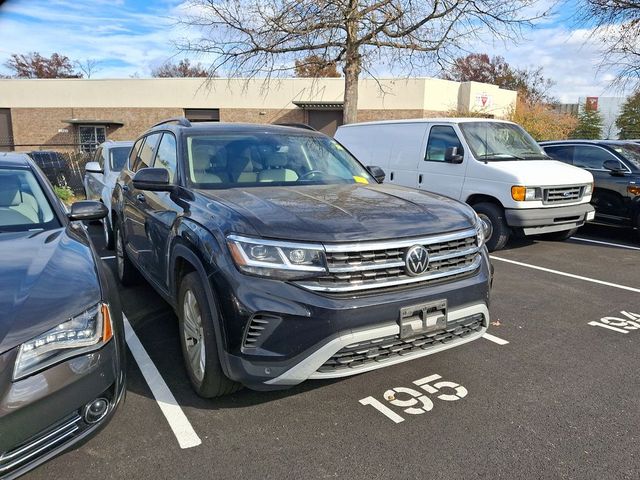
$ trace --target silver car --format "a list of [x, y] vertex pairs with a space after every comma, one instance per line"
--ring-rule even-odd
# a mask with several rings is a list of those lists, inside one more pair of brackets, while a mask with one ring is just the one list
[[[108, 141], [99, 145], [94, 155], [93, 160], [87, 163], [85, 169], [84, 184], [86, 195], [88, 200], [97, 200], [102, 202], [111, 212], [111, 198], [112, 192], [119, 174], [128, 159], [129, 153], [133, 143], [129, 141]], [[102, 220], [104, 230], [106, 249], [113, 249], [113, 231], [109, 215]]]

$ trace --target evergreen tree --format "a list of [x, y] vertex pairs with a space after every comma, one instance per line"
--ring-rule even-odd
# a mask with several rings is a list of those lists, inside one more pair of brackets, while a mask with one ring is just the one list
[[590, 108], [585, 104], [578, 115], [578, 122], [575, 129], [571, 134], [571, 138], [578, 139], [600, 139], [602, 135], [603, 121], [602, 116], [598, 110], [594, 108]]
[[640, 139], [640, 90], [638, 90], [628, 98], [626, 102], [623, 105], [621, 112], [616, 121], [616, 125], [619, 130], [619, 139], [623, 140], [628, 139]]

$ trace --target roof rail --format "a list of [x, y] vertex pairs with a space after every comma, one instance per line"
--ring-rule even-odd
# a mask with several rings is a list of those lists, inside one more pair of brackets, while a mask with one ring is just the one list
[[170, 123], [176, 123], [184, 127], [191, 127], [191, 123], [187, 118], [183, 117], [171, 117], [173, 118], [166, 119], [155, 124], [151, 127], [154, 127], [165, 124]]

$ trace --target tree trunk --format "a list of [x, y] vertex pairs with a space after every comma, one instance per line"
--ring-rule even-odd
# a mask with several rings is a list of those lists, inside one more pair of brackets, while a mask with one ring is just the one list
[[360, 71], [360, 58], [356, 50], [355, 54], [348, 54], [345, 60], [345, 65], [343, 70], [345, 77], [343, 116], [343, 123], [346, 124], [357, 122], [358, 96], [358, 82]]

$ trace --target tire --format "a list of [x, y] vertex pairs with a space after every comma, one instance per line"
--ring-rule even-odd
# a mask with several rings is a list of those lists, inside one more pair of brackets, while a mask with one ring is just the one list
[[214, 322], [218, 321], [220, 315], [216, 306], [209, 306], [204, 288], [197, 272], [192, 272], [183, 277], [180, 286], [178, 298], [178, 311], [180, 339], [185, 366], [194, 390], [200, 396], [206, 398], [212, 398], [230, 394], [240, 389], [242, 385], [227, 378], [224, 374], [220, 362], [215, 333]]
[[103, 232], [104, 232], [105, 249], [110, 251], [114, 249], [114, 234], [108, 214], [102, 221]]
[[633, 233], [633, 237], [635, 242], [640, 244], [640, 211], [638, 211], [635, 216], [635, 221], [633, 225], [634, 229]]
[[571, 228], [573, 229], [543, 234], [542, 237], [548, 240], [555, 241], [564, 241], [568, 239], [574, 235], [578, 230], [578, 228]]
[[507, 225], [502, 207], [492, 203], [482, 202], [472, 206], [482, 221], [486, 222], [489, 227], [489, 233], [485, 241], [489, 251], [501, 250], [507, 243], [511, 235], [511, 230]]
[[118, 221], [116, 224], [114, 233], [115, 241], [117, 275], [119, 280], [122, 285], [127, 286], [135, 285], [139, 280], [139, 274], [135, 267], [132, 263], [127, 254], [122, 233], [121, 225]]

